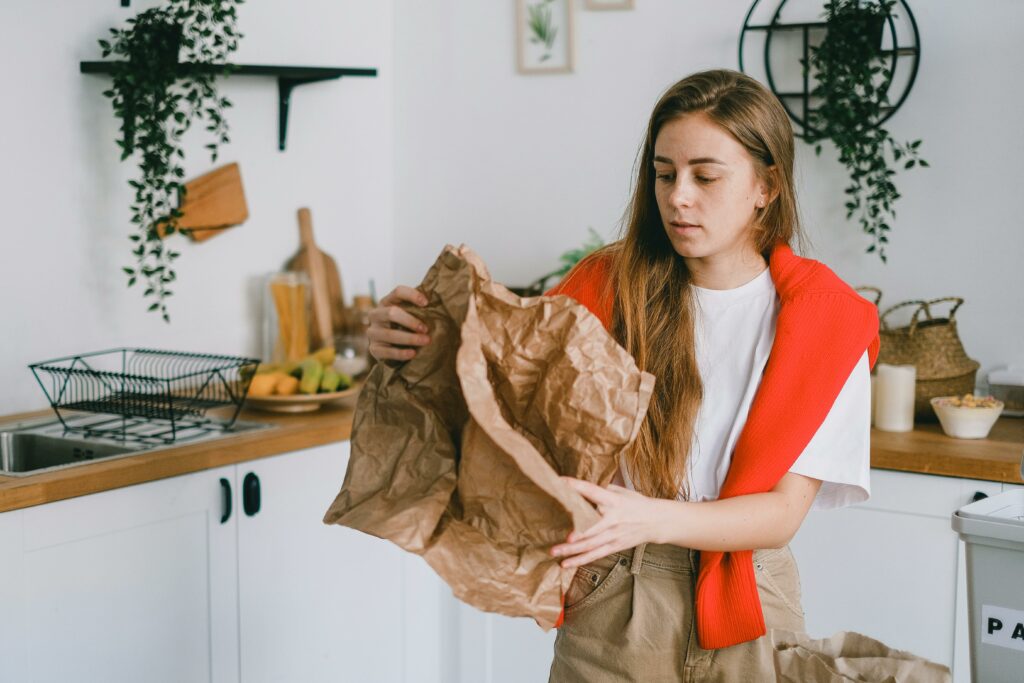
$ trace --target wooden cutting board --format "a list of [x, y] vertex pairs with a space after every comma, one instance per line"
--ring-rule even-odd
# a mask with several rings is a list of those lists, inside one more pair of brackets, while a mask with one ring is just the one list
[[286, 270], [304, 272], [308, 274], [314, 290], [314, 318], [320, 319], [317, 310], [315, 276], [321, 273], [314, 273], [314, 269], [322, 271], [322, 278], [326, 295], [325, 304], [330, 322], [328, 339], [323, 339], [324, 334], [319, 326], [314, 325], [312, 337], [312, 350], [333, 343], [333, 336], [342, 332], [344, 328], [344, 315], [345, 309], [343, 289], [338, 269], [334, 259], [316, 246], [313, 237], [311, 214], [308, 208], [301, 208], [298, 213], [300, 234], [300, 249], [285, 265]]
[[[219, 234], [224, 230], [242, 223], [249, 217], [239, 166], [236, 162], [213, 170], [186, 183], [185, 187], [186, 191], [183, 203], [179, 208], [183, 213], [178, 223], [180, 230], [194, 241], [201, 242]], [[162, 238], [166, 236], [162, 227], [157, 226]]]

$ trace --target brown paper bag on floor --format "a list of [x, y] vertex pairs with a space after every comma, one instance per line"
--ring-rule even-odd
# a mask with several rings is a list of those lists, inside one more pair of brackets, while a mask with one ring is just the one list
[[574, 570], [563, 570], [547, 551], [573, 531], [587, 528], [599, 519], [592, 506], [558, 477], [565, 474], [605, 485], [613, 478], [619, 455], [634, 441], [646, 413], [654, 383], [586, 308], [566, 296], [519, 298], [491, 279], [481, 261], [468, 247], [446, 248], [418, 287], [429, 299], [428, 306], [409, 309], [428, 326], [432, 342], [408, 363], [378, 363], [361, 389], [354, 418], [350, 461], [341, 490], [323, 519], [384, 538], [422, 556], [461, 600], [481, 609], [513, 616], [531, 616], [546, 630], [554, 625]]
[[891, 683], [949, 683], [952, 675], [947, 667], [926, 660], [904, 651], [895, 650], [876, 640], [855, 632], [840, 632], [829, 638], [814, 640], [806, 634], [773, 629], [770, 633], [773, 646], [777, 681], [781, 683], [845, 683], [852, 682]]

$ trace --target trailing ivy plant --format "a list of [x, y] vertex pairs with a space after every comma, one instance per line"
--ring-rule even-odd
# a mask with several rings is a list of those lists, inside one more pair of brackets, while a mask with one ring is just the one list
[[218, 94], [215, 78], [232, 70], [226, 59], [235, 50], [242, 35], [237, 30], [237, 8], [244, 0], [169, 0], [162, 5], [144, 11], [127, 21], [126, 27], [110, 29], [110, 38], [98, 41], [104, 57], [115, 56], [112, 87], [104, 92], [121, 123], [118, 142], [122, 161], [134, 156], [138, 165], [138, 178], [128, 181], [134, 192], [131, 209], [134, 231], [128, 236], [133, 244], [134, 266], [124, 268], [128, 286], [145, 285], [144, 298], [153, 298], [148, 311], [159, 311], [164, 321], [170, 322], [166, 300], [173, 293], [170, 286], [176, 278], [172, 263], [180, 254], [168, 248], [161, 237], [177, 232], [185, 193], [182, 138], [196, 120], [203, 119], [214, 141], [205, 145], [215, 162], [220, 144], [229, 143], [228, 126], [224, 113], [232, 103]]
[[889, 166], [902, 163], [904, 170], [929, 164], [918, 155], [921, 139], [899, 144], [880, 123], [889, 105], [887, 90], [892, 76], [880, 51], [881, 30], [897, 0], [828, 0], [825, 5], [826, 35], [821, 44], [810, 48], [809, 66], [815, 73], [816, 83], [810, 94], [821, 102], [809, 114], [804, 134], [805, 141], [814, 144], [816, 154], [821, 155], [821, 140], [830, 139], [838, 149], [840, 162], [849, 170], [850, 184], [845, 188], [847, 220], [856, 216], [863, 231], [872, 238], [866, 252], [877, 252], [882, 261], [886, 262], [885, 248], [891, 228], [889, 221], [897, 216], [892, 204], [901, 196], [892, 181], [896, 171]]

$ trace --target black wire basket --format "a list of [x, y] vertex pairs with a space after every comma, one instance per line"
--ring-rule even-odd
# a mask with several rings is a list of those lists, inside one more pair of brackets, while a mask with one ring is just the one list
[[[145, 431], [148, 440], [172, 442], [182, 430], [205, 425], [212, 421], [205, 416], [208, 409], [227, 407], [231, 409], [222, 426], [231, 427], [241, 410], [248, 387], [259, 361], [252, 358], [134, 348], [122, 348], [71, 356], [30, 364], [32, 371], [65, 429], [125, 439], [129, 424], [137, 431]], [[99, 413], [118, 418], [91, 422], [84, 428], [79, 420], [67, 420], [66, 411]]]

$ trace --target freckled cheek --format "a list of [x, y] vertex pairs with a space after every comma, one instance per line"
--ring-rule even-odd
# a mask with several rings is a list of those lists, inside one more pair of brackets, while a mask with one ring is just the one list
[[670, 194], [664, 190], [660, 190], [655, 193], [656, 202], [660, 212], [663, 216], [671, 212], [671, 207]]

